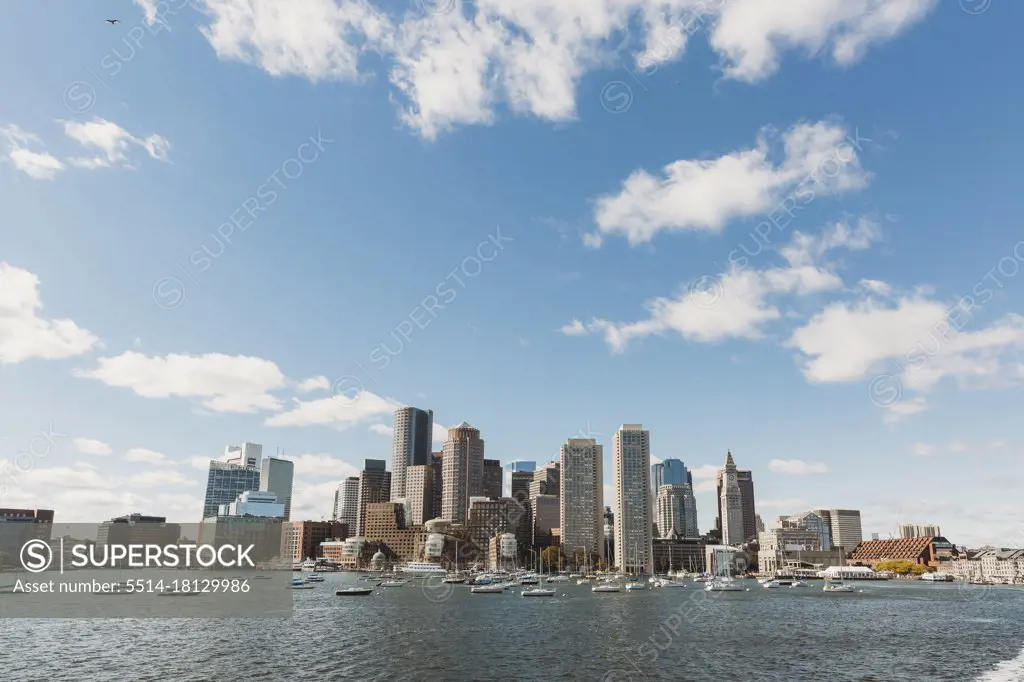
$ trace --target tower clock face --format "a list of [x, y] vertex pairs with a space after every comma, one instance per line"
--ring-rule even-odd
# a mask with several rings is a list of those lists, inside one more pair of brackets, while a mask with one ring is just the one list
[[730, 474], [728, 477], [730, 483], [734, 483], [736, 481], [736, 477], [734, 474]]

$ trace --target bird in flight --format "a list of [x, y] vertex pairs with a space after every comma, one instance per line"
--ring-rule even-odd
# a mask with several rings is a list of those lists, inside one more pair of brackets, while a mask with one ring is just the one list
[[106, 19], [106, 22], [111, 24], [112, 25], [120, 23], [121, 22], [117, 19]]

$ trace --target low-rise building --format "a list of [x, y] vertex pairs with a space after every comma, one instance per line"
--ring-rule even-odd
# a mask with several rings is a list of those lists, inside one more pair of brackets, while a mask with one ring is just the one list
[[880, 563], [897, 560], [905, 560], [945, 572], [959, 556], [959, 550], [943, 537], [923, 537], [862, 541], [849, 556], [849, 564], [873, 567]]

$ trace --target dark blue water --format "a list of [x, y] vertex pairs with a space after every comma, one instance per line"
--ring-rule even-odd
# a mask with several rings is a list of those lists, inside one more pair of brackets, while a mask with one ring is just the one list
[[49, 620], [7, 619], [0, 622], [0, 679], [7, 680], [426, 680], [590, 680], [763, 681], [826, 680], [831, 681], [973, 680], [999, 682], [1024, 680], [1024, 588], [966, 588], [951, 584], [860, 583], [861, 594], [823, 594], [820, 585], [766, 590], [749, 580], [750, 591], [739, 593], [706, 593], [701, 586], [593, 595], [586, 586], [560, 585], [558, 598], [521, 598], [518, 593], [471, 595], [468, 587], [409, 584], [400, 588], [380, 589], [368, 597], [335, 597], [332, 590], [341, 582], [354, 583], [354, 576], [336, 574], [312, 591], [294, 592], [295, 610], [291, 620]]

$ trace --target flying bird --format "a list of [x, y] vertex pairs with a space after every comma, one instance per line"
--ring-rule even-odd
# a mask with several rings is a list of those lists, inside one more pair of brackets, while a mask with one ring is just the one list
[[112, 25], [120, 23], [121, 22], [117, 19], [105, 19], [106, 22], [111, 24]]

